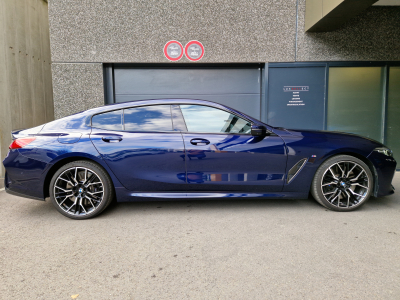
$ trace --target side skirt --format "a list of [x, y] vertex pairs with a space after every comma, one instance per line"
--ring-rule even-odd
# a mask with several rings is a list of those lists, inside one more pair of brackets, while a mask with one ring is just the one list
[[245, 198], [282, 199], [308, 199], [308, 194], [303, 193], [289, 192], [282, 192], [262, 194], [256, 193], [239, 193], [217, 192], [193, 192], [189, 193], [185, 192], [165, 192], [161, 193], [147, 192], [132, 192], [125, 189], [116, 189], [117, 202], [152, 201], [168, 200], [191, 199], [206, 199], [211, 200], [211, 199], [234, 198]]

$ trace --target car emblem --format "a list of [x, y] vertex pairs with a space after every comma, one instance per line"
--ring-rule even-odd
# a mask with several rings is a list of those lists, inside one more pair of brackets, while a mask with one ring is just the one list
[[79, 190], [79, 193], [82, 193], [83, 191], [83, 189], [81, 187]]

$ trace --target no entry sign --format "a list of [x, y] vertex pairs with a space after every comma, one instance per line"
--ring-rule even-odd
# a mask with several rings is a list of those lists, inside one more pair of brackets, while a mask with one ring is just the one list
[[197, 61], [201, 59], [203, 57], [204, 53], [204, 49], [203, 44], [198, 41], [194, 40], [189, 42], [188, 42], [185, 47], [185, 54], [188, 59], [192, 61]]
[[177, 61], [181, 59], [183, 55], [184, 50], [182, 45], [180, 42], [176, 41], [173, 40], [166, 43], [164, 47], [164, 54], [166, 58], [172, 61]]

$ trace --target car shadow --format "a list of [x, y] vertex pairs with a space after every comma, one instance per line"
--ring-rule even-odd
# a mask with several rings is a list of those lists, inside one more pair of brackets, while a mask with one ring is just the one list
[[[247, 210], [251, 211], [260, 210], [321, 210], [332, 212], [318, 204], [313, 198], [309, 197], [308, 199], [239, 199], [195, 200], [169, 200], [165, 201], [158, 199], [154, 201], [128, 202], [114, 202], [100, 215], [95, 218], [108, 218], [116, 216], [125, 216], [131, 214], [136, 214], [144, 211], [152, 213], [179, 212], [207, 211], [211, 212]], [[378, 198], [371, 197], [368, 202], [357, 211], [366, 210], [374, 210], [388, 208], [399, 208], [400, 204], [394, 195]], [[38, 218], [49, 217], [57, 218], [59, 214], [54, 207], [49, 198], [44, 202], [35, 203], [27, 209], [29, 214]]]

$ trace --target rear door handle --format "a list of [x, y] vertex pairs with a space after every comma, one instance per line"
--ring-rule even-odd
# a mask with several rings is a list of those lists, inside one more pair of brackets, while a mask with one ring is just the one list
[[103, 136], [102, 139], [104, 142], [113, 143], [119, 142], [122, 141], [122, 137], [118, 136]]
[[193, 145], [202, 146], [210, 144], [210, 141], [206, 139], [199, 138], [195, 138], [190, 141], [190, 143]]

